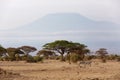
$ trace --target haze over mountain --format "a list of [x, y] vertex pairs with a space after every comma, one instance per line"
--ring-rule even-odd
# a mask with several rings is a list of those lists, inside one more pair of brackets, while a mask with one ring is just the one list
[[95, 21], [81, 15], [76, 13], [58, 13], [56, 14], [49, 14], [29, 24], [19, 28], [18, 30], [22, 30], [22, 31], [26, 30], [31, 31], [43, 31], [41, 32], [57, 31], [62, 30], [60, 31], [77, 30], [97, 30], [99, 31], [104, 30], [108, 31], [115, 30], [119, 27], [118, 25], [110, 22], [99, 21]]
[[[26, 44], [35, 46], [39, 47], [42, 46], [41, 44], [52, 41], [57, 40], [66, 40], [70, 41], [83, 43], [87, 45], [88, 47], [89, 48], [95, 50], [102, 47], [109, 49], [112, 52], [116, 52], [114, 51], [119, 50], [120, 44], [120, 40], [119, 35], [120, 37], [120, 31], [119, 29], [120, 25], [111, 22], [99, 21], [95, 21], [81, 15], [76, 13], [57, 13], [55, 14], [49, 14], [41, 18], [26, 25], [22, 26], [21, 26], [18, 28], [13, 29], [9, 31], [1, 31], [7, 35], [4, 35], [3, 39], [7, 39], [5, 40], [9, 43], [4, 43], [4, 45], [11, 44], [13, 44], [17, 46], [20, 45], [26, 45]], [[10, 42], [7, 41], [9, 40]]]

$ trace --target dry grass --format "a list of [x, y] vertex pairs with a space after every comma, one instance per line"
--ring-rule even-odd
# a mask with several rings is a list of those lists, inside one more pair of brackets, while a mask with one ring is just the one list
[[[62, 62], [54, 60], [46, 60], [48, 61], [44, 61], [44, 63], [28, 63], [20, 61], [21, 62], [0, 62], [0, 67], [5, 70], [16, 73], [19, 73], [21, 77], [14, 77], [14, 79], [12, 80], [120, 80], [120, 63], [118, 62], [113, 61], [109, 61], [106, 63], [102, 63], [98, 61], [97, 60], [94, 64], [93, 62], [91, 68], [88, 64], [85, 69], [84, 67], [80, 67], [76, 64], [72, 64], [70, 65], [66, 62]], [[6, 79], [9, 80], [11, 79]]]

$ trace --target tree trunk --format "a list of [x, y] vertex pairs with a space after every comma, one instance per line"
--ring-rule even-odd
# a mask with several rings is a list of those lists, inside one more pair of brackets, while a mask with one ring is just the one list
[[61, 61], [64, 61], [63, 52], [61, 55]]
[[70, 53], [67, 53], [67, 57], [69, 64], [71, 64], [70, 59]]

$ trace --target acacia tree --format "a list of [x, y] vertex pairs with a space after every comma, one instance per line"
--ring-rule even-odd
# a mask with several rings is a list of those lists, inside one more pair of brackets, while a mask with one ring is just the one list
[[84, 45], [79, 43], [74, 43], [70, 41], [62, 40], [56, 40], [56, 41], [49, 43], [46, 44], [42, 47], [45, 49], [52, 50], [60, 54], [61, 54], [61, 60], [63, 61], [64, 60], [63, 56], [65, 53], [70, 54], [68, 53], [75, 52], [81, 54], [87, 53], [87, 49], [85, 48], [88, 47]]
[[72, 43], [72, 45], [69, 49], [69, 51], [68, 58], [67, 58], [69, 62], [70, 65], [72, 60], [72, 62], [76, 62], [80, 60], [84, 60], [85, 54], [90, 53], [90, 51], [91, 50], [87, 49], [87, 46], [83, 44], [77, 43]]
[[27, 55], [31, 52], [33, 52], [37, 50], [35, 47], [29, 46], [22, 46], [18, 48], [18, 49], [22, 51]]
[[83, 60], [85, 56], [85, 54], [90, 53], [90, 51], [91, 50], [87, 49], [87, 46], [83, 44], [78, 43], [74, 43], [72, 48], [70, 50], [71, 53], [74, 53], [80, 55], [81, 60]]
[[71, 42], [64, 40], [56, 40], [56, 41], [49, 43], [48, 43], [44, 45], [43, 46], [44, 49], [51, 50], [56, 52], [60, 54], [61, 56], [61, 61], [64, 61], [63, 55], [68, 52], [70, 44], [71, 44]]
[[29, 46], [22, 46], [18, 48], [20, 50], [24, 52], [25, 53], [24, 58], [26, 60], [28, 61], [26, 62], [34, 62], [33, 57], [30, 55], [28, 54], [37, 50], [35, 47]]
[[107, 49], [103, 48], [100, 48], [100, 49], [96, 51], [96, 53], [99, 57], [100, 55], [100, 59], [101, 58], [103, 62], [106, 62], [106, 58], [105, 60], [106, 54], [108, 54]]
[[23, 52], [17, 48], [14, 48], [10, 47], [6, 49], [7, 51], [7, 53], [11, 60], [19, 60], [19, 56], [20, 54], [24, 54], [24, 52]]

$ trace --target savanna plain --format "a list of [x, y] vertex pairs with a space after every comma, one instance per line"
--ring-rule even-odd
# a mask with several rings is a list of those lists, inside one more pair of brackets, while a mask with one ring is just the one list
[[120, 62], [114, 61], [108, 61], [105, 63], [103, 63], [96, 59], [97, 60], [92, 60], [91, 67], [90, 65], [86, 65], [86, 68], [83, 64], [79, 66], [78, 63], [74, 63], [70, 64], [67, 62], [62, 62], [58, 60], [46, 60], [41, 63], [42, 62], [34, 63], [28, 63], [24, 61], [1, 61], [0, 64], [0, 80], [120, 80]]

